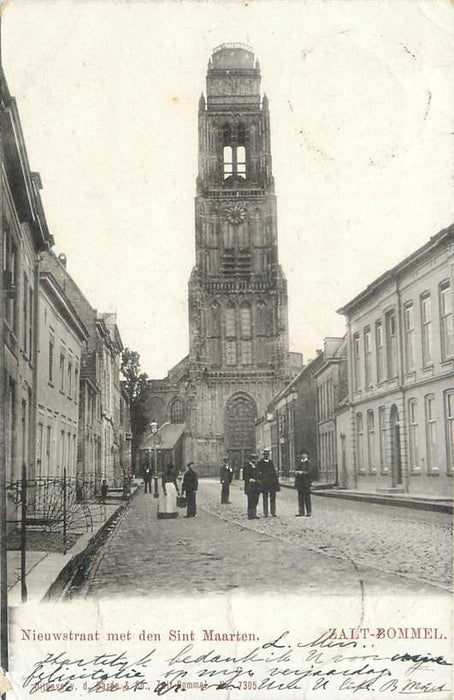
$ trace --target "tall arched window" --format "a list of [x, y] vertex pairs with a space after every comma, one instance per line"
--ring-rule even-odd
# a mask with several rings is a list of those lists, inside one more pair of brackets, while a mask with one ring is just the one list
[[241, 361], [243, 365], [248, 365], [252, 364], [252, 334], [251, 311], [250, 305], [246, 303], [242, 305], [240, 312], [241, 324]]
[[236, 337], [235, 311], [234, 305], [230, 305], [226, 307], [225, 318], [226, 337]]
[[172, 402], [170, 408], [170, 419], [171, 423], [183, 423], [185, 419], [185, 413], [183, 400], [177, 397]]
[[229, 125], [225, 124], [223, 127], [223, 176], [225, 180], [233, 174], [233, 160], [232, 137], [231, 130]]
[[257, 355], [256, 359], [258, 364], [267, 364], [269, 361], [269, 337], [271, 333], [271, 315], [270, 310], [266, 303], [262, 300], [257, 301], [256, 314], [256, 323], [258, 340], [257, 345]]
[[211, 337], [219, 337], [221, 334], [221, 308], [219, 304], [215, 301], [211, 304], [210, 317], [209, 333]]
[[243, 304], [241, 308], [241, 336], [244, 338], [251, 338], [251, 310], [249, 304]]
[[270, 326], [269, 319], [270, 321], [269, 311], [267, 305], [262, 299], [257, 302], [257, 334], [260, 336], [265, 336], [269, 334], [270, 330]]
[[218, 302], [214, 301], [211, 305], [209, 313], [209, 323], [208, 332], [209, 336], [208, 340], [209, 356], [213, 365], [221, 365], [221, 307]]
[[236, 327], [236, 310], [233, 304], [226, 307], [225, 316], [225, 334], [226, 338], [225, 343], [225, 363], [232, 366], [237, 364], [237, 350]]
[[231, 146], [224, 146], [223, 151], [223, 171], [224, 179], [226, 179], [233, 174], [233, 150]]
[[231, 129], [230, 125], [226, 124], [223, 127], [222, 141], [223, 143], [223, 162], [222, 166], [223, 170], [223, 179], [225, 180], [233, 175], [245, 179], [246, 177], [246, 133], [245, 126], [241, 124], [237, 127], [236, 131]]
[[246, 177], [246, 150], [244, 146], [238, 146], [236, 151], [237, 161], [237, 175], [245, 179]]

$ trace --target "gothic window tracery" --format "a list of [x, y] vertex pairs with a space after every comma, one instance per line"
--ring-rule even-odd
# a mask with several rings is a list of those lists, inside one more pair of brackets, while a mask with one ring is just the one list
[[252, 364], [252, 330], [251, 309], [249, 304], [246, 303], [241, 306], [240, 312], [241, 326], [241, 360], [243, 365], [248, 365]]
[[233, 304], [229, 304], [226, 308], [225, 315], [225, 359], [226, 365], [233, 366], [237, 365], [237, 342], [236, 333], [237, 335], [236, 326], [236, 309]]
[[177, 397], [172, 402], [170, 408], [170, 419], [171, 423], [183, 423], [185, 419], [185, 413], [183, 400]]
[[236, 337], [235, 311], [234, 305], [230, 305], [226, 307], [225, 318], [226, 338], [232, 338]]
[[245, 395], [238, 395], [231, 398], [228, 402], [225, 411], [225, 423], [226, 441], [228, 449], [240, 449], [251, 452], [255, 447], [255, 422], [257, 414], [257, 408], [253, 399]]
[[260, 336], [266, 336], [270, 334], [270, 315], [269, 310], [267, 304], [262, 300], [257, 301], [257, 334]]
[[251, 310], [249, 304], [243, 304], [241, 308], [241, 334], [243, 338], [251, 338], [251, 331], [252, 327], [251, 322]]

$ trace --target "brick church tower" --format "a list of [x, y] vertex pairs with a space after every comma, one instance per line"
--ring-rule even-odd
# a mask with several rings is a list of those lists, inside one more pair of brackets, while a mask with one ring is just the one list
[[232, 464], [238, 469], [251, 450], [255, 450], [255, 420], [265, 409], [268, 403], [290, 377], [288, 336], [287, 284], [278, 260], [276, 203], [271, 156], [269, 104], [267, 97], [260, 92], [260, 67], [251, 48], [240, 44], [224, 44], [215, 48], [209, 61], [206, 82], [206, 101], [202, 94], [199, 104], [199, 143], [197, 189], [195, 200], [195, 235], [196, 261], [189, 282], [189, 313], [190, 349], [187, 367], [186, 403], [185, 457], [195, 461], [200, 473], [217, 472], [223, 455], [229, 454]]

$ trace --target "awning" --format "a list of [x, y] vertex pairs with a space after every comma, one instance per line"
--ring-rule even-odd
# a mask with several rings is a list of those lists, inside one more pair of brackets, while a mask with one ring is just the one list
[[151, 434], [144, 441], [141, 449], [152, 449], [155, 447], [160, 450], [173, 450], [177, 445], [185, 429], [185, 423], [177, 424], [169, 424], [164, 425], [157, 431], [155, 440]]

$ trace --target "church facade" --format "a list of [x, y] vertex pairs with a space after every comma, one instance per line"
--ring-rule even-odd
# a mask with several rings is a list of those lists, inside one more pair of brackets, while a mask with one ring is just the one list
[[262, 96], [260, 67], [251, 48], [241, 44], [224, 44], [215, 48], [209, 61], [206, 82], [206, 98], [202, 95], [199, 102], [198, 123], [199, 145], [195, 209], [195, 264], [190, 277], [188, 291], [189, 319], [189, 354], [161, 381], [151, 381], [148, 402], [150, 420], [183, 424], [184, 459], [194, 461], [200, 474], [217, 473], [223, 455], [228, 454], [237, 473], [250, 452], [255, 450], [255, 423], [273, 397], [293, 375], [300, 356], [289, 353], [288, 330], [287, 284], [278, 260], [276, 201], [272, 169], [269, 107], [266, 95]]

